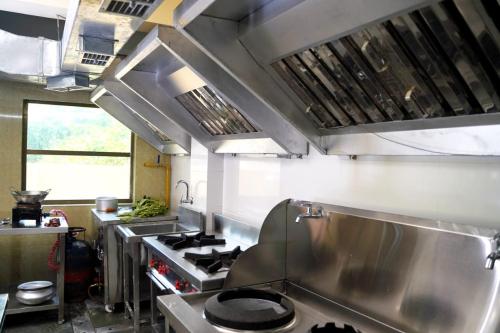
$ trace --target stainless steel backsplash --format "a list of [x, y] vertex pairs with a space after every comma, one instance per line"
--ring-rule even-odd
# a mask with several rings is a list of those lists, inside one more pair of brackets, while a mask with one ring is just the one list
[[328, 205], [314, 204], [323, 206], [325, 218], [316, 219], [303, 219], [302, 223], [295, 223], [296, 216], [305, 209], [292, 203], [287, 208], [287, 231], [286, 276], [289, 281], [318, 294], [406, 332], [498, 332], [500, 328], [497, 311], [498, 307], [499, 266], [490, 271], [484, 268], [486, 256], [491, 252], [490, 240], [495, 231], [441, 222]]

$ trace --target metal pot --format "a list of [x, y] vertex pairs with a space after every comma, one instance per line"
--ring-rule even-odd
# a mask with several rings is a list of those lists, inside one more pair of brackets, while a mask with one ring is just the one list
[[18, 290], [16, 294], [16, 298], [20, 303], [28, 305], [35, 305], [40, 304], [49, 300], [53, 297], [55, 293], [55, 289], [53, 287], [53, 283], [49, 281], [31, 281], [19, 285]]
[[25, 203], [32, 204], [41, 203], [49, 193], [51, 190], [49, 189], [45, 191], [18, 191], [11, 187], [10, 190], [11, 190], [11, 194], [18, 203]]
[[109, 212], [114, 212], [118, 210], [118, 199], [115, 197], [99, 197], [97, 198], [96, 199], [96, 208], [98, 211]]

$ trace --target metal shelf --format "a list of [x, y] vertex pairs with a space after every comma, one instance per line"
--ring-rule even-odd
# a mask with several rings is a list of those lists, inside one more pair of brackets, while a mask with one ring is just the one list
[[37, 305], [29, 305], [23, 304], [18, 301], [16, 297], [17, 287], [15, 286], [11, 286], [8, 292], [9, 298], [6, 311], [6, 315], [33, 312], [52, 310], [57, 310], [59, 307], [59, 298], [57, 294], [51, 299], [41, 304]]
[[65, 258], [65, 245], [66, 241], [65, 237], [68, 230], [68, 226], [66, 221], [63, 217], [59, 217], [60, 223], [60, 227], [44, 227], [44, 224], [48, 218], [44, 218], [42, 222], [42, 227], [34, 228], [13, 228], [10, 226], [3, 226], [0, 230], [0, 236], [23, 235], [27, 234], [32, 235], [56, 234], [59, 242], [58, 256], [59, 268], [58, 272], [56, 274], [55, 284], [56, 294], [52, 299], [42, 304], [30, 306], [19, 303], [15, 296], [17, 289], [17, 284], [14, 286], [5, 286], [9, 295], [9, 300], [5, 315], [33, 312], [52, 310], [58, 310], [58, 323], [61, 324], [64, 322], [64, 292]]

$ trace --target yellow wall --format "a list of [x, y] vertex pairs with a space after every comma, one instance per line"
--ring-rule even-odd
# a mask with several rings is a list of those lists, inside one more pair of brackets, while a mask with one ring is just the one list
[[[22, 166], [22, 122], [23, 100], [28, 100], [89, 103], [89, 94], [85, 92], [59, 93], [50, 92], [39, 86], [7, 81], [0, 81], [0, 217], [10, 217], [12, 207], [16, 204], [9, 192], [9, 187], [21, 188]], [[0, 289], [4, 289], [7, 284], [15, 284], [20, 280], [25, 281], [37, 279], [47, 279], [52, 277], [47, 268], [47, 257], [49, 249], [54, 240], [53, 236], [25, 236], [21, 237], [1, 236], [0, 241], [0, 256], [2, 263], [0, 267]], [[141, 198], [144, 194], [157, 198], [164, 199], [165, 193], [165, 174], [163, 169], [155, 169], [143, 167], [145, 162], [155, 162], [158, 152], [138, 137], [135, 141], [134, 180], [134, 197]], [[67, 213], [70, 226], [82, 226], [87, 228], [87, 240], [93, 239], [96, 233], [93, 227], [90, 212], [93, 205], [66, 205], [62, 206], [44, 206], [44, 211], [54, 208], [61, 208]], [[163, 163], [165, 157], [161, 156]]]
[[173, 13], [175, 9], [181, 2], [181, 0], [170, 0], [168, 1], [163, 1], [160, 5], [151, 15], [147, 20], [148, 21], [156, 24], [160, 24], [173, 26]]

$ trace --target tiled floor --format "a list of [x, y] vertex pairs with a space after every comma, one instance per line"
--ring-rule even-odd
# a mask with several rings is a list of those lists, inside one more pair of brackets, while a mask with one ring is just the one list
[[[5, 333], [75, 333], [132, 332], [132, 324], [131, 320], [125, 318], [123, 314], [123, 307], [116, 307], [114, 313], [107, 313], [104, 309], [103, 305], [87, 299], [84, 303], [74, 303], [66, 305], [66, 321], [62, 325], [57, 324], [57, 311], [50, 311], [6, 316], [5, 329]], [[141, 333], [147, 333], [152, 332], [151, 327], [147, 324], [141, 325]], [[146, 319], [150, 311], [142, 311], [143, 308], [141, 302], [141, 312], [146, 312], [141, 316]]]

